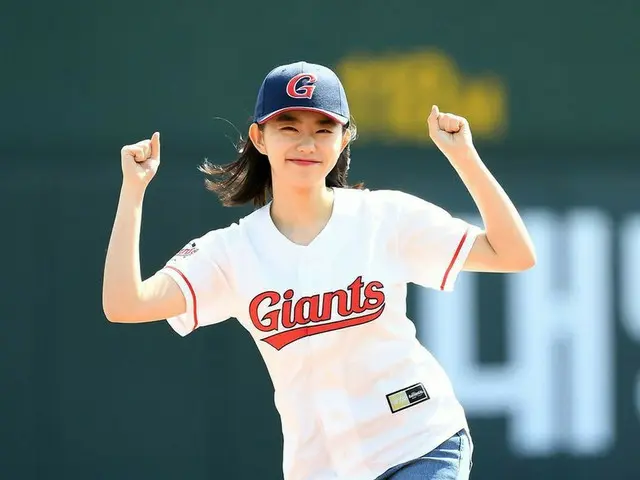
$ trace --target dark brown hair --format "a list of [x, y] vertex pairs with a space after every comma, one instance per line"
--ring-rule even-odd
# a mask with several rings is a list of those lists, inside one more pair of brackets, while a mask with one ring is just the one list
[[[238, 149], [238, 158], [233, 162], [223, 165], [216, 165], [206, 160], [198, 169], [209, 177], [204, 180], [207, 189], [217, 194], [220, 200], [224, 206], [239, 206], [251, 202], [256, 208], [266, 205], [272, 195], [272, 185], [271, 168], [267, 156], [258, 151], [249, 137], [241, 139]], [[347, 182], [347, 176], [350, 159], [350, 145], [356, 137], [356, 129], [354, 124], [351, 122], [343, 127], [343, 133], [348, 129], [352, 135], [349, 143], [340, 154], [335, 167], [326, 175], [325, 183], [327, 187], [346, 188], [363, 188], [362, 183], [350, 187]], [[258, 125], [262, 131], [264, 125]]]

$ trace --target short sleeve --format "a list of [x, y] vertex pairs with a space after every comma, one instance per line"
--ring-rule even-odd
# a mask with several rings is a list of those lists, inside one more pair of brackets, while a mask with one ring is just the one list
[[185, 336], [200, 327], [219, 323], [234, 316], [235, 302], [235, 294], [232, 286], [232, 271], [230, 263], [224, 249], [224, 243], [218, 231], [214, 231], [191, 241], [176, 253], [164, 266], [159, 272], [169, 275], [179, 286], [186, 300], [187, 308], [185, 313], [178, 316], [167, 318], [169, 324], [180, 336]]
[[407, 281], [429, 288], [446, 291], [451, 291], [477, 236], [482, 232], [480, 228], [452, 215], [442, 208], [412, 195], [398, 192], [395, 199], [397, 246], [402, 271], [405, 273]]

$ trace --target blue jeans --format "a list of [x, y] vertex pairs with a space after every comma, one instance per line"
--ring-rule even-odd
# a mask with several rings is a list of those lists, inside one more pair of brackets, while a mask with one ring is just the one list
[[469, 480], [472, 463], [472, 450], [470, 440], [465, 430], [461, 430], [432, 451], [414, 460], [393, 467], [375, 480]]

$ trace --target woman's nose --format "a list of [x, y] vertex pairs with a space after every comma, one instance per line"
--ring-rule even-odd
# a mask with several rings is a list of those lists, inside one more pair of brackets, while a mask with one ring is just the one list
[[309, 154], [314, 152], [315, 150], [315, 141], [312, 136], [305, 136], [305, 137], [301, 139], [298, 145], [298, 150], [302, 153]]

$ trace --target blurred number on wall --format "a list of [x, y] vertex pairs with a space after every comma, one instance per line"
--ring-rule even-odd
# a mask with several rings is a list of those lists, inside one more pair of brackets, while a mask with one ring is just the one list
[[[617, 365], [633, 368], [623, 356], [619, 345], [626, 343], [640, 343], [640, 295], [636, 294], [640, 267], [640, 214], [634, 213], [615, 219], [603, 209], [573, 209], [563, 215], [548, 209], [524, 212], [525, 220], [536, 244], [538, 262], [535, 268], [525, 273], [505, 276], [504, 303], [506, 349], [504, 362], [486, 364], [478, 360], [479, 340], [478, 332], [490, 325], [495, 328], [496, 318], [482, 314], [478, 307], [480, 276], [464, 275], [458, 280], [455, 296], [421, 289], [418, 298], [418, 321], [420, 337], [447, 369], [470, 417], [499, 417], [503, 415], [509, 418], [507, 433], [510, 449], [518, 456], [533, 458], [551, 457], [562, 452], [583, 457], [607, 455], [624, 435], [616, 428], [633, 428], [624, 412], [635, 411], [637, 421], [640, 417], [640, 375], [616, 375]], [[616, 326], [615, 301], [620, 301], [620, 327]], [[616, 292], [616, 272], [619, 276], [620, 289]], [[616, 336], [618, 328], [623, 337]]]

